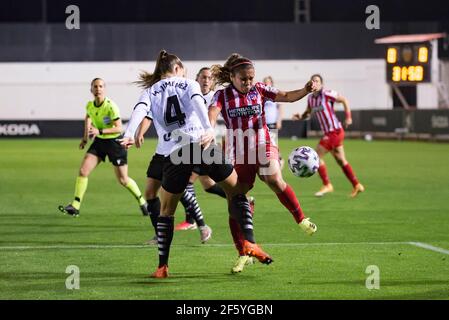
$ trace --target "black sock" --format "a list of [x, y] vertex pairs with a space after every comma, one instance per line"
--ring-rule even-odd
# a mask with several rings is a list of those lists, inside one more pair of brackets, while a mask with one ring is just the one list
[[255, 244], [255, 240], [253, 228], [253, 221], [251, 213], [250, 205], [246, 196], [242, 194], [240, 194], [233, 197], [231, 201], [231, 206], [229, 209], [231, 216], [238, 221], [240, 227], [245, 239]]
[[159, 267], [162, 267], [164, 265], [168, 265], [168, 263], [170, 248], [173, 237], [174, 223], [174, 217], [164, 217], [160, 216], [157, 221], [157, 233], [158, 245], [159, 263]]
[[226, 198], [226, 195], [223, 189], [217, 184], [216, 184], [211, 187], [205, 190], [206, 192], [210, 193], [215, 194], [223, 198]]
[[147, 200], [147, 208], [150, 216], [151, 222], [154, 228], [156, 235], [157, 233], [157, 220], [160, 214], [160, 208], [161, 206], [159, 197], [156, 197], [156, 198], [149, 200]]
[[193, 195], [186, 189], [183, 194], [181, 200], [180, 200], [189, 216], [196, 222], [198, 226], [203, 226], [205, 225], [204, 218], [198, 203], [196, 197]]

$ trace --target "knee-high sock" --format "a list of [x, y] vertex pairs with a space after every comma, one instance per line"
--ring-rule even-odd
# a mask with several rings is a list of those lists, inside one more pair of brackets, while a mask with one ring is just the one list
[[216, 184], [211, 187], [205, 190], [206, 192], [210, 193], [215, 194], [223, 198], [226, 198], [226, 195], [223, 189], [217, 184]]
[[234, 244], [237, 250], [241, 256], [244, 255], [243, 249], [244, 241], [243, 233], [241, 231], [240, 226], [237, 220], [230, 216], [228, 220], [230, 229]]
[[342, 169], [344, 173], [350, 182], [352, 183], [353, 187], [355, 187], [359, 182], [354, 173], [352, 169], [352, 168], [348, 162], [346, 165], [342, 167]]
[[76, 178], [75, 189], [74, 199], [72, 202], [72, 206], [79, 210], [80, 208], [83, 197], [87, 189], [88, 183], [88, 178], [86, 177], [79, 176]]
[[158, 216], [157, 229], [158, 250], [159, 258], [159, 267], [164, 265], [168, 265], [169, 255], [171, 243], [173, 238], [174, 222], [174, 217], [166, 217]]
[[184, 192], [182, 197], [180, 201], [184, 207], [186, 212], [189, 216], [193, 218], [194, 222], [196, 222], [198, 226], [203, 226], [205, 225], [204, 218], [198, 203], [196, 197], [194, 196], [186, 189]]
[[[241, 256], [244, 255], [243, 249], [244, 241], [244, 237], [242, 232], [238, 221], [231, 216], [230, 215], [228, 220], [230, 229], [234, 244], [237, 250]], [[255, 215], [254, 214], [254, 202], [253, 200], [250, 204], [251, 216]]]
[[288, 209], [294, 218], [297, 223], [299, 223], [305, 218], [303, 212], [301, 208], [298, 200], [292, 188], [287, 184], [287, 187], [285, 188], [283, 192], [279, 193], [276, 194], [281, 203]]
[[231, 200], [231, 205], [229, 209], [232, 218], [237, 221], [244, 239], [250, 242], [255, 243], [255, 239], [254, 235], [252, 215], [249, 202], [244, 194], [234, 196]]
[[154, 228], [155, 232], [156, 235], [157, 233], [157, 220], [160, 214], [160, 208], [161, 206], [159, 197], [156, 197], [156, 198], [148, 200], [147, 201], [147, 208], [150, 215], [151, 222]]
[[137, 184], [133, 179], [129, 177], [128, 179], [128, 183], [125, 186], [133, 195], [142, 207], [146, 202], [144, 198], [143, 198], [140, 190]]
[[[185, 221], [191, 224], [195, 223], [195, 219], [194, 218], [190, 213], [188, 209], [188, 205], [183, 207], [185, 208]], [[186, 189], [196, 200], [196, 194], [194, 186], [193, 182], [192, 184], [190, 181], [186, 187]], [[181, 199], [181, 202], [184, 206], [184, 202], [183, 204]]]
[[330, 183], [330, 181], [327, 173], [327, 169], [325, 164], [321, 164], [319, 167], [318, 171], [323, 183], [323, 185], [326, 185]]

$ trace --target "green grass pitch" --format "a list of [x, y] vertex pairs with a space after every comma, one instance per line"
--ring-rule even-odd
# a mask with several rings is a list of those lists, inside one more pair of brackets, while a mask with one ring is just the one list
[[[213, 230], [213, 238], [205, 245], [200, 244], [198, 231], [175, 232], [170, 261], [170, 279], [157, 280], [147, 277], [157, 267], [157, 251], [155, 246], [143, 246], [144, 242], [153, 235], [148, 218], [142, 217], [136, 202], [128, 192], [116, 182], [111, 164], [101, 164], [90, 177], [88, 189], [78, 218], [62, 215], [57, 208], [59, 204], [68, 204], [72, 199], [75, 179], [84, 152], [77, 149], [79, 140], [0, 140], [0, 299], [295, 299], [449, 299], [449, 145], [415, 142], [346, 140], [346, 155], [367, 191], [355, 199], [349, 199], [351, 185], [329, 154], [326, 158], [330, 177], [335, 189], [334, 193], [319, 199], [312, 194], [320, 188], [319, 174], [307, 179], [296, 178], [284, 167], [284, 178], [294, 188], [305, 212], [318, 226], [318, 231], [312, 238], [305, 235], [266, 185], [258, 180], [251, 194], [256, 197], [255, 232], [257, 240], [274, 257], [274, 263], [268, 266], [257, 264], [246, 268], [242, 274], [232, 275], [230, 269], [237, 255], [228, 230], [226, 202], [201, 190], [200, 183], [196, 184], [198, 199], [206, 220]], [[144, 190], [146, 169], [155, 147], [155, 140], [147, 140], [142, 150], [132, 149], [129, 154], [129, 173]], [[74, 264], [80, 269], [80, 290], [66, 290], [66, 267]], [[280, 140], [280, 146], [285, 159], [294, 147], [305, 145], [315, 147], [317, 140]], [[366, 288], [367, 266], [379, 267], [379, 290]], [[175, 222], [181, 222], [184, 215], [179, 205]]]

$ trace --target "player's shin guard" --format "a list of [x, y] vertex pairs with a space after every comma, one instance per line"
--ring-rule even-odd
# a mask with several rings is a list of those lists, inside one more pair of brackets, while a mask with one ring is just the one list
[[196, 197], [186, 189], [183, 194], [181, 200], [180, 200], [185, 209], [189, 216], [191, 216], [195, 222], [196, 222], [199, 227], [205, 225], [204, 218], [198, 203]]
[[157, 221], [160, 214], [160, 210], [161, 206], [159, 197], [156, 197], [156, 198], [149, 200], [147, 200], [147, 206], [150, 216], [151, 222], [154, 228], [156, 235], [157, 233]]
[[301, 208], [298, 200], [292, 188], [287, 183], [287, 187], [280, 193], [276, 194], [281, 203], [288, 209], [294, 218], [297, 224], [298, 223], [299, 224], [305, 217]]
[[244, 238], [250, 242], [255, 243], [255, 239], [253, 229], [253, 223], [251, 211], [249, 202], [245, 195], [241, 194], [234, 196], [231, 200], [230, 213], [232, 218], [233, 218], [239, 223], [241, 232], [243, 233]]
[[157, 223], [157, 237], [158, 243], [159, 263], [159, 267], [161, 267], [168, 264], [169, 255], [171, 243], [173, 238], [174, 222], [174, 217], [165, 217], [159, 216]]
[[206, 192], [210, 193], [215, 194], [223, 198], [226, 198], [226, 195], [223, 189], [217, 184], [216, 184], [211, 187], [205, 190]]

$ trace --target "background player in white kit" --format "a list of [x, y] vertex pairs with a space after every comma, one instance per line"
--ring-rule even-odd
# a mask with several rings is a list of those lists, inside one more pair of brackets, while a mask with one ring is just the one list
[[[265, 116], [268, 128], [270, 129], [270, 134], [277, 144], [278, 138], [278, 133], [280, 129], [281, 131], [282, 125], [283, 109], [282, 104], [277, 103], [271, 100], [266, 100], [264, 103]], [[268, 76], [263, 79], [263, 83], [267, 86], [272, 87], [274, 86], [274, 82], [272, 76]], [[284, 165], [284, 161], [279, 150], [279, 160], [282, 171]]]
[[[161, 210], [157, 222], [157, 228], [159, 255], [159, 267], [151, 276], [157, 278], [168, 278], [168, 258], [174, 230], [174, 216], [177, 205], [188, 182], [194, 166], [194, 158], [198, 155], [193, 153], [199, 146], [209, 152], [213, 149], [214, 162], [207, 165], [202, 157], [199, 166], [212, 178], [219, 183], [225, 191], [227, 196], [229, 213], [238, 220], [245, 236], [245, 253], [255, 257], [261, 262], [267, 264], [272, 262], [271, 257], [267, 254], [254, 242], [253, 225], [248, 201], [237, 181], [237, 175], [231, 164], [226, 164], [218, 148], [209, 148], [214, 138], [214, 133], [209, 121], [201, 91], [197, 82], [183, 78], [184, 68], [180, 58], [163, 50], [159, 53], [155, 69], [153, 74], [145, 73], [141, 75], [141, 82], [146, 88], [139, 100], [139, 104], [147, 107], [149, 117], [153, 120], [158, 136], [158, 144], [156, 153], [163, 156], [163, 170], [161, 194]], [[122, 145], [126, 146], [134, 143], [134, 132], [128, 132], [122, 140]], [[129, 127], [136, 128], [140, 123], [141, 119], [133, 117], [134, 111], [131, 117]], [[217, 156], [221, 160], [216, 162]], [[179, 164], [176, 160], [182, 160]]]

